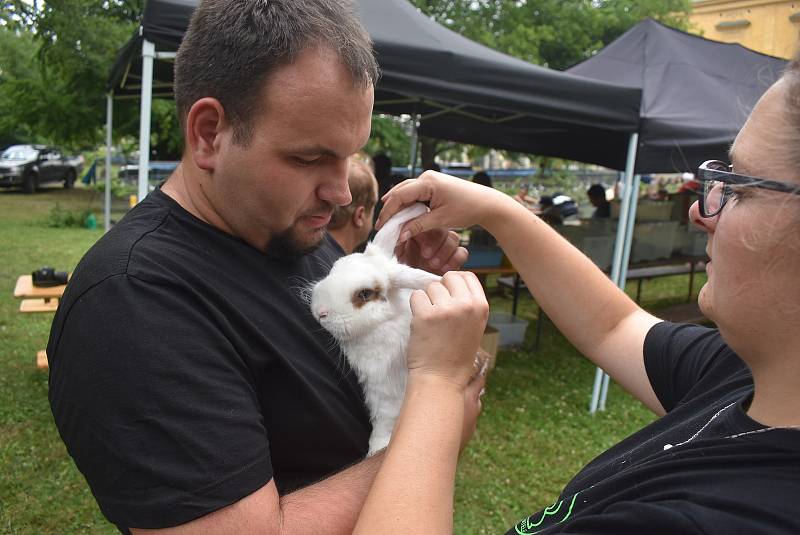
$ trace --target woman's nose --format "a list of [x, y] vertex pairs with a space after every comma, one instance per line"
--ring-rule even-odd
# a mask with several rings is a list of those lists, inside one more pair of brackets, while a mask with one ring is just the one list
[[702, 217], [699, 206], [699, 201], [694, 201], [690, 207], [689, 212], [689, 218], [692, 224], [702, 230], [709, 232], [714, 232], [718, 218], [718, 215], [708, 218]]

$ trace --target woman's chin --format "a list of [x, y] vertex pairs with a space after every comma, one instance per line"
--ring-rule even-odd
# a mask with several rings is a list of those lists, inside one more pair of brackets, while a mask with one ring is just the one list
[[710, 287], [709, 282], [706, 282], [700, 290], [698, 297], [698, 305], [700, 310], [705, 317], [714, 322], [714, 308], [712, 305], [712, 290]]

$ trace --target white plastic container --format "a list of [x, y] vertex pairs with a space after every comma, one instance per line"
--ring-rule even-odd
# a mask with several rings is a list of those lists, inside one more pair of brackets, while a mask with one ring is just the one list
[[499, 347], [520, 345], [523, 343], [529, 322], [528, 321], [503, 312], [490, 312], [488, 323], [499, 332]]

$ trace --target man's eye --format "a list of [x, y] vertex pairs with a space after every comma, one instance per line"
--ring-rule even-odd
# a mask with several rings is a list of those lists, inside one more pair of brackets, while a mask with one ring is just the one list
[[297, 157], [294, 158], [294, 159], [296, 163], [302, 166], [309, 166], [314, 164], [318, 162], [321, 158], [322, 157], [318, 157], [309, 159]]

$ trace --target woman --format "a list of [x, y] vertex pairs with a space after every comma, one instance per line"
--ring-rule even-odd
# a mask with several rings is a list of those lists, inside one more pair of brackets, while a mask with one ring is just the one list
[[[411, 201], [429, 201], [432, 211], [406, 225], [401, 240], [431, 227], [481, 225], [494, 234], [539, 303], [567, 337], [581, 351], [662, 418], [599, 456], [574, 477], [551, 507], [523, 519], [508, 533], [633, 534], [800, 533], [800, 367], [800, 194], [800, 65], [793, 61], [783, 78], [761, 98], [731, 149], [732, 168], [717, 162], [706, 162], [697, 173], [706, 191], [690, 208], [690, 221], [708, 233], [708, 281], [698, 296], [701, 309], [719, 329], [665, 323], [637, 306], [585, 257], [530, 212], [505, 195], [434, 172], [401, 184], [388, 193], [379, 224]], [[445, 402], [423, 406], [414, 399], [435, 396], [436, 381], [428, 387], [420, 380], [403, 411], [392, 443], [362, 513], [356, 533], [442, 533], [451, 531], [452, 490], [460, 422], [454, 412], [437, 419], [435, 431], [428, 416], [448, 407]], [[414, 355], [415, 367], [436, 366], [432, 377], [461, 389], [473, 365], [465, 350], [460, 358]], [[432, 336], [415, 315], [414, 336]], [[415, 294], [414, 312], [423, 311], [424, 294]]]

